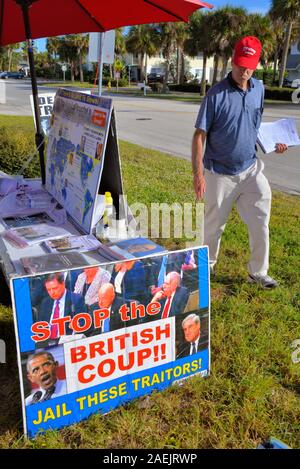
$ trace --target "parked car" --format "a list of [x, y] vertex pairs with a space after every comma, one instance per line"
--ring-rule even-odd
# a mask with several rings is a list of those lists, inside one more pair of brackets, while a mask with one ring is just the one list
[[292, 81], [291, 87], [294, 88], [300, 88], [300, 79], [296, 79]]
[[13, 78], [16, 79], [22, 79], [26, 76], [25, 75], [23, 72], [17, 71], [19, 72], [3, 72], [0, 74], [0, 78], [5, 79]]
[[283, 82], [283, 86], [286, 87], [292, 87], [292, 80], [290, 80], [286, 78], [284, 78]]
[[164, 79], [164, 75], [163, 74], [155, 73], [150, 73], [149, 75], [148, 73], [147, 80], [148, 84], [153, 83], [159, 82], [163, 83]]

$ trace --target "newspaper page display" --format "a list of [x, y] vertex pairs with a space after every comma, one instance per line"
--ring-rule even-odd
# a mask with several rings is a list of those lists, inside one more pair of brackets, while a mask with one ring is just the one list
[[88, 95], [77, 92], [59, 89], [54, 102], [51, 126], [47, 148], [46, 167], [46, 188], [65, 209], [77, 224], [81, 226], [85, 233], [90, 233], [93, 214], [103, 166], [104, 153], [110, 122], [112, 107], [112, 99]]
[[210, 363], [209, 350], [209, 286], [208, 251], [206, 247], [202, 247], [139, 258], [78, 269], [68, 269], [62, 272], [15, 278], [10, 281], [12, 286], [24, 425], [25, 433], [30, 437], [48, 429], [57, 429], [84, 419], [94, 413], [106, 413], [125, 402], [183, 381], [193, 375], [208, 376]]

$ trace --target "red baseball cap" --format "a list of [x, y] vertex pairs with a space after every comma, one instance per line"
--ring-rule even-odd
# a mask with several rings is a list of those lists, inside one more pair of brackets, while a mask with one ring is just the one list
[[233, 60], [234, 64], [236, 65], [254, 70], [257, 68], [259, 62], [262, 49], [262, 45], [259, 39], [252, 36], [248, 36], [243, 38], [236, 43], [234, 51]]

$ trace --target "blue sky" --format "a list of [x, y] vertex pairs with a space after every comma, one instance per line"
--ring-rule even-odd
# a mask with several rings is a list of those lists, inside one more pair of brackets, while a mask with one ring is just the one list
[[[215, 9], [216, 8], [228, 5], [239, 7], [243, 7], [248, 10], [249, 13], [259, 13], [263, 14], [267, 12], [270, 8], [271, 0], [256, 0], [252, 1], [240, 0], [202, 0], [214, 5]], [[39, 51], [44, 51], [46, 44], [46, 39], [35, 40], [35, 45]]]
[[240, 0], [203, 0], [214, 5], [215, 8], [221, 7], [227, 5], [229, 5], [237, 7], [243, 7], [248, 10], [249, 13], [259, 13], [263, 14], [267, 12], [270, 8], [271, 4], [271, 0], [256, 0], [252, 1]]

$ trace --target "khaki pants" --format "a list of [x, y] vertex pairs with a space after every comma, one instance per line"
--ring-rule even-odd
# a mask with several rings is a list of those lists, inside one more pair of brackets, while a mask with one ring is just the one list
[[248, 266], [248, 270], [250, 274], [255, 274], [266, 275], [269, 267], [269, 225], [271, 205], [271, 190], [268, 182], [263, 173], [264, 164], [261, 160], [257, 160], [257, 162], [245, 171], [237, 175], [232, 176], [222, 175], [205, 170], [206, 185], [205, 204], [204, 243], [209, 246], [210, 260], [210, 265], [213, 266], [217, 261], [220, 245], [221, 237], [224, 230], [229, 215], [234, 203], [236, 203], [238, 212], [241, 218], [248, 227], [251, 256]]

